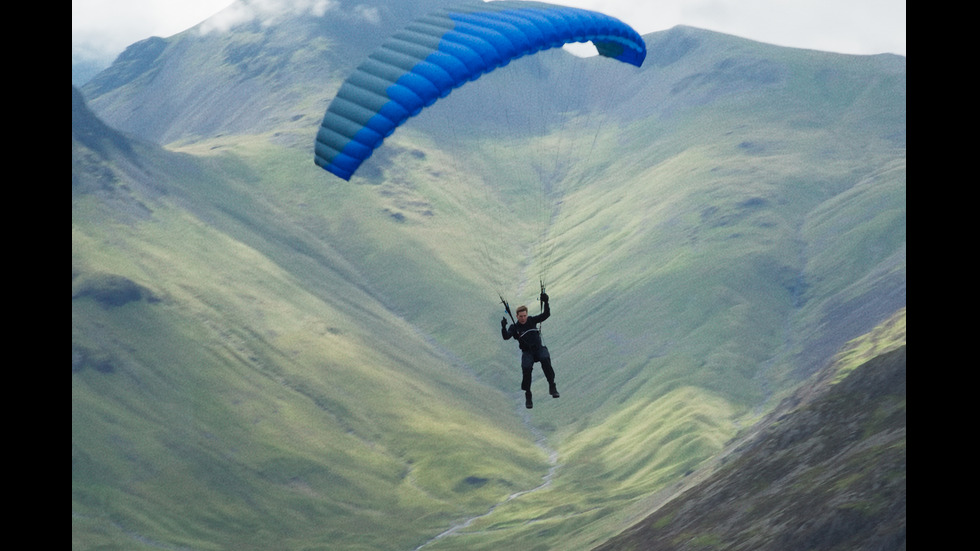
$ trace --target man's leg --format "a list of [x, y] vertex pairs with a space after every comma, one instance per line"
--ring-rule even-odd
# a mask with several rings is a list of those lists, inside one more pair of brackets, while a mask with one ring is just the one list
[[539, 354], [539, 359], [542, 369], [549, 384], [549, 392], [553, 398], [559, 398], [560, 394], [558, 392], [555, 381], [555, 373], [552, 366], [549, 352], [546, 347], [543, 347], [540, 356]]
[[522, 378], [521, 389], [525, 391], [526, 408], [530, 410], [533, 406], [531, 390], [532, 371], [534, 359], [532, 354], [525, 352], [522, 355]]

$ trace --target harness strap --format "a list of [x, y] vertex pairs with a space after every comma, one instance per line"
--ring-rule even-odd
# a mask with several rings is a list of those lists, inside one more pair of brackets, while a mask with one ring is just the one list
[[536, 327], [532, 327], [534, 328], [528, 329], [528, 330], [518, 334], [518, 339], [522, 338], [525, 335], [533, 331], [535, 331], [539, 332], [539, 329]]

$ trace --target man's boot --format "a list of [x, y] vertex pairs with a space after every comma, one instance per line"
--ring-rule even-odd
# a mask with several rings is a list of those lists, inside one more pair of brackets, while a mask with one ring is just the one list
[[549, 386], [549, 391], [552, 397], [555, 398], [559, 398], [560, 396], [555, 383], [550, 381]]
[[525, 404], [527, 409], [529, 409], [533, 408], [532, 395], [531, 391], [529, 391], [531, 390], [525, 391], [526, 402]]

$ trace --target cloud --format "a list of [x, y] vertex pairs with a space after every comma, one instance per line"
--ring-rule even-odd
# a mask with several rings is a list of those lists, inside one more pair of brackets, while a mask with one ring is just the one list
[[362, 5], [357, 5], [354, 10], [354, 15], [372, 24], [379, 24], [381, 20], [380, 11], [375, 7], [369, 7]]
[[337, 6], [337, 2], [333, 0], [248, 0], [234, 3], [225, 9], [206, 20], [199, 28], [200, 33], [224, 32], [239, 24], [256, 21], [263, 26], [271, 26], [284, 19], [302, 15], [322, 16], [329, 10]]

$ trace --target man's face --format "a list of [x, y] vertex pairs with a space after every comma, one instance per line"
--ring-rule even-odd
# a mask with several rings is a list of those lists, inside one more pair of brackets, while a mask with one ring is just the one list
[[527, 311], [522, 311], [517, 313], [517, 318], [518, 322], [522, 324], [526, 322], [528, 316]]

